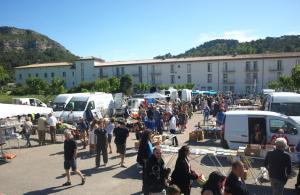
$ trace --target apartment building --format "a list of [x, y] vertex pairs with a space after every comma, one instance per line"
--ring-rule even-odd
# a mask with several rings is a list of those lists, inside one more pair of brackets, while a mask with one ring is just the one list
[[56, 77], [63, 78], [66, 82], [66, 87], [70, 88], [84, 81], [93, 81], [97, 79], [108, 78], [113, 76], [120, 77], [125, 74], [132, 75], [134, 83], [146, 83], [154, 85], [159, 85], [163, 84], [172, 85], [190, 83], [194, 83], [196, 89], [205, 90], [230, 91], [240, 94], [258, 92], [262, 89], [267, 88], [268, 82], [275, 81], [282, 75], [290, 75], [292, 69], [296, 64], [300, 64], [300, 52], [289, 52], [287, 53], [277, 53], [225, 56], [190, 57], [186, 58], [158, 59], [141, 60], [119, 61], [107, 62], [101, 59], [93, 57], [80, 58], [72, 63], [63, 62], [57, 63], [35, 64], [28, 65], [15, 68], [15, 77], [17, 83], [24, 83], [28, 77], [39, 77], [49, 82]]

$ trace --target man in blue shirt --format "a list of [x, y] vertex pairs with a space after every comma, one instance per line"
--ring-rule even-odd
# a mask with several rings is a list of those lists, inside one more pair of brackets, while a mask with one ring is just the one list
[[216, 126], [218, 127], [222, 125], [225, 114], [223, 109], [219, 109], [221, 110], [217, 113], [216, 118]]

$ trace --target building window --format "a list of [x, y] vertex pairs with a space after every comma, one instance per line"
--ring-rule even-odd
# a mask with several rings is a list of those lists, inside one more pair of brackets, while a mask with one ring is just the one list
[[224, 92], [228, 91], [228, 86], [224, 86], [223, 89]]
[[30, 72], [28, 75], [29, 79], [31, 76]]
[[155, 84], [155, 74], [151, 74], [151, 83], [154, 84]]
[[282, 60], [277, 60], [277, 70], [280, 71], [282, 70]]
[[180, 68], [182, 66], [179, 65], [176, 67]]
[[81, 63], [81, 81], [84, 81], [84, 65], [85, 64]]
[[228, 71], [228, 63], [226, 62], [224, 62], [223, 66], [224, 64], [224, 71]]
[[170, 69], [170, 73], [175, 73], [175, 68], [174, 64], [171, 64]]
[[44, 73], [44, 77], [47, 78], [48, 76], [48, 74], [46, 73]]
[[151, 66], [152, 72], [153, 73], [155, 73], [155, 65], [153, 65]]
[[73, 78], [75, 76], [75, 72], [73, 70], [72, 74]]
[[22, 74], [19, 74], [19, 79], [22, 79]]
[[99, 77], [102, 78], [103, 76], [103, 68], [99, 68]]
[[52, 79], [55, 75], [54, 72], [52, 72], [51, 75]]
[[250, 61], [246, 61], [246, 71], [250, 71], [251, 69], [251, 62]]
[[230, 86], [229, 89], [231, 92], [234, 92], [234, 86]]
[[143, 77], [142, 66], [140, 66], [138, 67], [139, 77], [139, 82], [142, 83], [143, 83]]
[[124, 75], [125, 73], [125, 68], [123, 67], [121, 67], [121, 75]]
[[282, 73], [281, 72], [277, 72], [277, 79], [279, 79], [282, 75]]
[[191, 64], [187, 64], [187, 73], [191, 73]]
[[34, 75], [37, 77], [39, 77], [39, 74], [37, 73]]
[[211, 89], [212, 91], [212, 87], [211, 87], [206, 88], [210, 91]]
[[178, 76], [178, 79], [181, 79], [181, 76]]
[[258, 78], [258, 74], [257, 73], [253, 73], [253, 80], [256, 80], [256, 82]]
[[187, 83], [192, 83], [192, 78], [191, 74], [188, 74], [187, 77]]
[[228, 79], [228, 74], [224, 73], [223, 76], [223, 82], [226, 83], [227, 83]]
[[73, 87], [75, 84], [74, 80], [72, 83]]
[[116, 67], [116, 76], [119, 77], [120, 75], [120, 68], [118, 67]]
[[212, 72], [212, 63], [208, 63], [207, 66], [207, 70], [208, 72]]
[[248, 93], [248, 95], [251, 91], [251, 87], [250, 86], [246, 86], [246, 93]]
[[253, 69], [254, 71], [258, 71], [258, 62], [257, 61], [253, 61]]
[[249, 81], [251, 80], [251, 75], [252, 74], [248, 73], [246, 75], [246, 80]]
[[63, 77], [66, 77], [66, 72], [64, 72], [62, 73]]
[[212, 83], [212, 74], [208, 74], [207, 77], [207, 81], [208, 83]]
[[170, 82], [171, 84], [175, 84], [175, 75], [171, 75], [170, 78]]

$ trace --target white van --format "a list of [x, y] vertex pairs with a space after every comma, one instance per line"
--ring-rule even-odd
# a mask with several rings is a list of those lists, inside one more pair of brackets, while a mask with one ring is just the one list
[[192, 98], [192, 90], [187, 89], [183, 89], [182, 91], [181, 89], [181, 100], [184, 102], [191, 102]]
[[262, 131], [263, 135], [266, 139], [264, 144], [270, 143], [273, 135], [277, 133], [279, 129], [284, 129], [284, 130], [289, 142], [289, 145], [297, 145], [300, 139], [300, 125], [295, 121], [291, 118], [285, 115], [279, 113], [266, 111], [229, 111], [225, 113], [225, 117], [223, 123], [223, 134], [222, 143], [223, 147], [228, 147], [231, 149], [236, 149], [240, 146], [247, 145], [245, 144], [253, 143], [252, 139], [253, 139], [254, 128], [258, 123]]
[[276, 112], [289, 116], [299, 123], [300, 125], [300, 94], [289, 92], [276, 92], [268, 94], [267, 94], [264, 100], [264, 110]]
[[114, 96], [114, 106], [115, 112], [114, 114], [119, 116], [124, 114], [125, 109], [126, 105], [126, 102], [125, 97], [123, 93], [116, 93]]
[[130, 98], [128, 101], [128, 108], [130, 112], [131, 113], [135, 114], [139, 112], [139, 107], [145, 100], [141, 98]]
[[68, 103], [70, 100], [75, 94], [59, 94], [58, 97], [57, 95], [53, 101], [52, 106], [54, 112], [53, 113], [54, 116], [58, 118], [60, 118], [63, 111], [65, 107]]
[[161, 90], [160, 93], [162, 93], [162, 94], [167, 96], [167, 99], [174, 101], [176, 101], [178, 97], [178, 91], [175, 89], [171, 87], [172, 88], [170, 88], [167, 90]]
[[73, 96], [65, 107], [63, 112], [61, 115], [64, 121], [68, 122], [72, 122], [77, 121], [81, 117], [85, 118], [85, 112], [89, 106], [90, 107], [93, 114], [96, 118], [101, 118], [107, 116], [111, 116], [114, 111], [114, 102], [112, 94], [95, 92], [97, 93], [90, 93], [76, 94]]
[[36, 98], [13, 98], [12, 100], [12, 104], [15, 104], [26, 105], [40, 107], [47, 107], [47, 105], [40, 100]]

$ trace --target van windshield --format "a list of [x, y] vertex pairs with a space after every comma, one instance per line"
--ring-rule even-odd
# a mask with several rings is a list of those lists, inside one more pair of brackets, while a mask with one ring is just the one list
[[53, 111], [63, 111], [65, 106], [65, 103], [60, 103], [57, 102], [53, 103], [53, 107], [52, 105]]
[[128, 107], [131, 108], [136, 108], [140, 106], [138, 103], [139, 103], [138, 100], [130, 100], [128, 103]]
[[67, 111], [84, 111], [86, 107], [87, 101], [70, 101], [67, 105], [64, 110]]
[[276, 112], [287, 115], [288, 116], [300, 116], [300, 103], [272, 103], [271, 106], [271, 111]]

